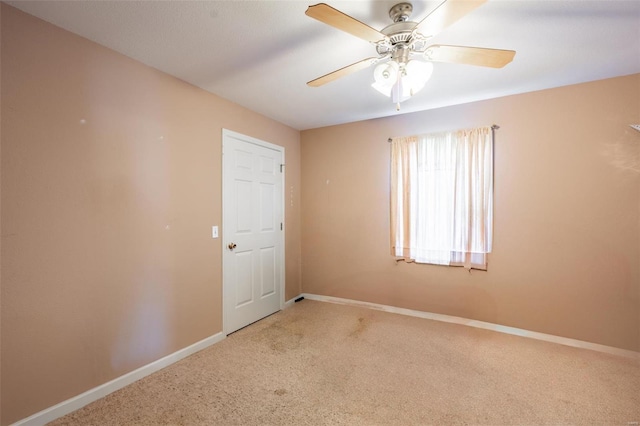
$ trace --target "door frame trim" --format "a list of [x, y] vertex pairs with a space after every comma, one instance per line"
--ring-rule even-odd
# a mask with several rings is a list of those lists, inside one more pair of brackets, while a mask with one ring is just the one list
[[[281, 146], [224, 128], [222, 128], [222, 141], [221, 145], [222, 155], [221, 173], [222, 177], [221, 181], [222, 185], [222, 199], [221, 206], [222, 210], [221, 243], [221, 256], [222, 284], [221, 288], [222, 318], [222, 331], [225, 336], [228, 335], [227, 328], [228, 323], [227, 318], [228, 313], [225, 302], [225, 285], [226, 277], [224, 263], [225, 248], [227, 243], [226, 238], [226, 232], [225, 202], [226, 198], [225, 189], [225, 159], [224, 155], [225, 143], [229, 137], [240, 139], [259, 146], [277, 151], [281, 153], [282, 166], [285, 162], [285, 148]], [[285, 302], [285, 294], [286, 270], [285, 266], [286, 242], [285, 234], [286, 230], [285, 203], [285, 185], [286, 167], [281, 167], [282, 190], [280, 196], [280, 203], [281, 207], [283, 228], [280, 234], [281, 260], [279, 265], [281, 269], [280, 280], [278, 284], [280, 288], [280, 298], [279, 305], [281, 311], [284, 308]]]

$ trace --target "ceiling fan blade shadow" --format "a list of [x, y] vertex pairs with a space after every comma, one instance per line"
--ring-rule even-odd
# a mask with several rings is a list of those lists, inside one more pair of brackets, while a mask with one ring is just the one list
[[378, 62], [381, 58], [373, 57], [372, 58], [368, 58], [352, 64], [327, 74], [308, 82], [307, 81], [307, 85], [313, 87], [318, 87], [350, 74], [368, 67]]
[[516, 52], [512, 50], [505, 50], [474, 47], [439, 45], [432, 45], [426, 49], [424, 55], [425, 59], [432, 61], [472, 65], [496, 68], [502, 68], [513, 60]]
[[320, 4], [309, 6], [305, 13], [306, 15], [326, 24], [372, 43], [376, 43], [388, 39], [385, 35], [371, 27], [332, 7], [321, 2]]
[[449, 26], [453, 24], [461, 18], [484, 4], [488, 0], [445, 0], [420, 22], [414, 28], [413, 33], [419, 33], [426, 37], [431, 37], [436, 35]]

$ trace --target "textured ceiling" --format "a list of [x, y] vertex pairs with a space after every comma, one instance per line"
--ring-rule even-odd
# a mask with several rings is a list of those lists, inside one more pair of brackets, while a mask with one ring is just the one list
[[[307, 81], [367, 57], [377, 56], [373, 45], [307, 17], [304, 12], [313, 1], [288, 1], [7, 1], [13, 6], [292, 127], [300, 130], [439, 107], [640, 72], [640, 1], [520, 0], [491, 0], [433, 38], [430, 44], [453, 44], [516, 50], [515, 61], [501, 69], [436, 63], [432, 78], [420, 93], [402, 104], [398, 113], [391, 101], [371, 88], [373, 69], [363, 70], [318, 88], [305, 86]], [[397, 1], [328, 1], [330, 5], [377, 29], [381, 29], [391, 23], [387, 12]], [[413, 1], [414, 11], [410, 20], [420, 21], [440, 1]]]

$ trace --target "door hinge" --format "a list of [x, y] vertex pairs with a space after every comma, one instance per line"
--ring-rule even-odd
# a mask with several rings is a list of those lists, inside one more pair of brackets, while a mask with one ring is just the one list
[[282, 225], [280, 227], [282, 231], [283, 229], [283, 223], [279, 224]]
[[283, 167], [286, 165], [284, 164], [280, 164], [280, 173], [284, 172], [283, 171]]

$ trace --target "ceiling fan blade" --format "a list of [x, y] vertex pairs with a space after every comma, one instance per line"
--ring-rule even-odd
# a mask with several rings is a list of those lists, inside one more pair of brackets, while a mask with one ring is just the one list
[[383, 40], [388, 39], [385, 35], [371, 27], [321, 2], [320, 4], [309, 6], [305, 13], [307, 15], [326, 24], [372, 43], [376, 43]]
[[432, 61], [474, 65], [495, 68], [502, 68], [513, 60], [516, 52], [512, 50], [491, 49], [485, 48], [458, 46], [436, 45], [432, 45], [426, 49], [424, 55], [425, 59]]
[[435, 9], [414, 27], [413, 33], [420, 33], [426, 37], [430, 37], [434, 36], [466, 15], [485, 3], [488, 0], [445, 0]]
[[307, 82], [307, 85], [313, 87], [318, 87], [325, 84], [352, 73], [363, 69], [368, 67], [374, 64], [380, 60], [380, 58], [372, 57], [363, 60], [352, 64], [327, 74], [311, 81]]

